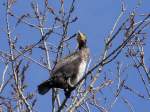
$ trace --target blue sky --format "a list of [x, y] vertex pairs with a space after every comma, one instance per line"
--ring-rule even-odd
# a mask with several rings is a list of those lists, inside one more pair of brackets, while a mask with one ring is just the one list
[[[78, 18], [77, 22], [73, 23], [69, 28], [68, 32], [70, 35], [80, 30], [81, 31], [85, 33], [88, 37], [88, 45], [91, 50], [91, 57], [94, 64], [96, 60], [101, 54], [102, 54], [104, 46], [104, 38], [106, 38], [111, 30], [115, 22], [121, 11], [121, 4], [120, 0], [76, 0], [75, 6], [75, 10], [73, 14], [73, 16], [77, 16]], [[29, 84], [29, 90], [26, 91], [35, 91], [37, 86], [38, 85], [43, 81], [47, 79], [49, 75], [47, 71], [43, 70], [44, 69], [36, 65], [31, 65], [31, 67], [27, 74], [26, 78], [26, 82], [30, 83]], [[39, 39], [39, 32], [30, 28], [30, 29], [25, 25], [20, 25], [13, 34], [19, 36], [19, 44], [25, 45], [34, 42]], [[148, 99], [147, 101], [139, 98], [125, 91], [120, 96], [124, 96], [129, 99], [135, 109], [135, 112], [149, 112], [150, 108], [150, 102]], [[3, 1], [5, 0], [1, 0], [0, 3], [0, 50], [7, 50], [8, 46], [6, 43], [6, 38], [2, 38], [6, 36], [3, 31], [2, 29], [6, 28], [5, 23], [5, 10], [4, 6], [2, 6]], [[126, 73], [123, 74], [123, 77], [128, 74], [128, 76], [129, 80], [127, 80], [127, 84], [141, 92], [145, 91], [144, 90], [142, 85], [139, 85], [139, 78], [136, 74], [133, 69], [129, 69]], [[51, 93], [49, 93], [44, 96], [37, 95], [38, 100], [37, 103], [36, 107], [39, 112], [50, 112], [47, 110], [50, 110], [51, 106], [50, 101], [50, 97], [49, 97]], [[31, 7], [29, 3], [31, 3], [23, 0], [17, 0], [16, 4], [13, 8], [13, 10], [18, 16], [25, 12], [31, 12]], [[124, 15], [121, 20], [123, 20], [130, 14], [132, 10], [136, 7], [138, 0], [124, 0], [125, 2], [126, 11]], [[150, 13], [150, 1], [148, 0], [143, 0], [141, 6], [135, 11], [140, 14], [146, 13]], [[125, 106], [119, 98], [117, 103], [116, 103], [111, 111], [112, 112], [127, 112], [129, 108]], [[146, 39], [147, 45], [145, 46], [146, 62], [148, 65], [150, 62], [149, 54], [148, 52], [150, 48], [150, 39]], [[59, 8], [58, 2], [54, 0], [50, 0], [49, 4], [52, 5], [55, 9]], [[38, 59], [38, 55], [39, 56], [44, 54], [40, 54], [35, 49], [33, 55], [35, 56], [33, 57]], [[65, 2], [65, 6], [66, 10], [69, 6], [71, 0], [64, 0]], [[110, 92], [112, 92], [107, 90], [103, 90], [106, 95], [103, 96], [108, 96], [111, 98]], [[38, 0], [39, 6], [42, 9], [43, 4], [42, 0]], [[107, 66], [106, 65], [106, 69], [111, 69], [115, 65], [111, 64]], [[15, 19], [11, 19], [11, 25], [14, 25], [16, 21]], [[47, 23], [51, 24], [52, 19], [49, 19]], [[109, 78], [110, 76], [113, 80], [114, 79], [113, 74], [110, 74]], [[125, 67], [128, 63], [128, 61], [124, 61], [124, 62]], [[119, 57], [118, 60], [122, 60], [122, 57]], [[109, 102], [105, 107], [109, 106]], [[148, 32], [149, 37], [150, 36], [150, 32]], [[37, 22], [35, 21], [31, 21], [35, 23]], [[3, 66], [2, 62], [1, 64], [0, 62], [1, 66]], [[115, 74], [115, 69], [113, 73]], [[115, 42], [118, 43], [120, 42]], [[7, 89], [6, 92], [7, 94]]]

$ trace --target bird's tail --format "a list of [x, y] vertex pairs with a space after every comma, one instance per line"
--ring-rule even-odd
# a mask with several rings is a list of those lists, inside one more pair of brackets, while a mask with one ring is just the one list
[[45, 81], [38, 86], [38, 90], [39, 94], [43, 95], [47, 93], [52, 87], [51, 81], [49, 80], [47, 80]]

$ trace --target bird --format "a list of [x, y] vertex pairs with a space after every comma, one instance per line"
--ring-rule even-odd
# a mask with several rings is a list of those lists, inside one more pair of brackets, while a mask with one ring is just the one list
[[42, 83], [38, 86], [38, 93], [42, 95], [46, 94], [51, 88], [59, 88], [64, 90], [65, 94], [66, 97], [70, 97], [71, 92], [75, 89], [78, 83], [82, 78], [84, 76], [85, 72], [89, 59], [90, 55], [90, 51], [86, 44], [87, 42], [87, 38], [85, 34], [79, 31], [76, 35], [76, 39], [78, 43], [78, 50], [77, 50], [69, 55], [69, 56], [64, 57], [64, 58], [59, 60], [55, 66], [54, 71], [53, 69], [52, 74], [50, 78]]

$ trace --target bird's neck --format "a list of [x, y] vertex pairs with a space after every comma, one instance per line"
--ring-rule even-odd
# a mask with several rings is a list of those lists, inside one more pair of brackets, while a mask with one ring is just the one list
[[82, 42], [80, 42], [79, 45], [79, 50], [81, 50], [85, 48], [87, 48], [86, 43]]

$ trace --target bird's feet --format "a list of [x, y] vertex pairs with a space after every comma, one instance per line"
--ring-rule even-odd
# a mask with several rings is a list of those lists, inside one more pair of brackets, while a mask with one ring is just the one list
[[74, 87], [69, 87], [69, 88], [64, 90], [65, 94], [66, 99], [67, 98], [70, 98], [71, 94], [71, 92], [76, 88]]

